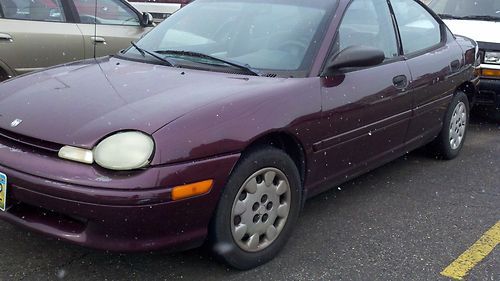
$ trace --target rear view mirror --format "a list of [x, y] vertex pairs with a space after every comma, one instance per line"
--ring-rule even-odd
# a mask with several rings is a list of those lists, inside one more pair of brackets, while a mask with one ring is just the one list
[[142, 15], [141, 22], [141, 26], [145, 27], [153, 25], [153, 17], [150, 13], [144, 12]]
[[385, 55], [383, 51], [376, 48], [371, 47], [367, 46], [350, 46], [343, 50], [332, 58], [327, 65], [326, 72], [331, 73], [342, 68], [355, 67], [365, 67], [374, 66], [382, 63], [385, 59]]

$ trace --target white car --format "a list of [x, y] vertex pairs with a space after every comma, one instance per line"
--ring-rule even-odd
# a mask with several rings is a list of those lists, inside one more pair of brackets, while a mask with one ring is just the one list
[[467, 0], [433, 0], [429, 5], [444, 21], [454, 34], [466, 36], [473, 39], [478, 42], [481, 56], [481, 80], [479, 88], [480, 92], [477, 96], [476, 105], [486, 108], [488, 114], [500, 122], [500, 0], [483, 0], [479, 1]]

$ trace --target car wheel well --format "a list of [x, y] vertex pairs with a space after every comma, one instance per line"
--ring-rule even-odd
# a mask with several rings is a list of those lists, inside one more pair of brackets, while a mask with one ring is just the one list
[[465, 93], [467, 97], [470, 104], [473, 104], [474, 100], [477, 90], [475, 86], [472, 82], [465, 82], [458, 87], [456, 92], [461, 92]]
[[282, 150], [290, 156], [294, 162], [298, 169], [302, 184], [305, 182], [306, 170], [306, 166], [305, 155], [303, 147], [301, 143], [297, 139], [290, 135], [286, 133], [272, 133], [261, 137], [254, 141], [249, 145], [245, 151], [247, 151], [263, 146], [271, 146]]

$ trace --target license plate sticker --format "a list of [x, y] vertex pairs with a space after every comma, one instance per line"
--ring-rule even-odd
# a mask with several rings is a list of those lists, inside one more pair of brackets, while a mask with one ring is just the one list
[[5, 211], [7, 204], [6, 206], [7, 196], [7, 177], [5, 174], [1, 173], [0, 174], [0, 209], [1, 211]]

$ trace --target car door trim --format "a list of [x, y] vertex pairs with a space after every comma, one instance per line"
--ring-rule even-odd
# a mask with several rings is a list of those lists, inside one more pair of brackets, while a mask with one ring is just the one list
[[431, 101], [420, 106], [418, 106], [413, 109], [412, 118], [414, 118], [424, 114], [438, 107], [442, 106], [446, 104], [449, 104], [453, 96], [453, 90], [450, 90], [445, 93], [445, 96], [443, 96], [437, 99]]
[[335, 136], [325, 139], [313, 144], [313, 152], [320, 152], [324, 150], [330, 149], [334, 147], [364, 136], [371, 133], [371, 132], [375, 132], [405, 121], [409, 120], [412, 115], [412, 111], [411, 109], [400, 113], [361, 127], [355, 129], [350, 131], [345, 132]]

